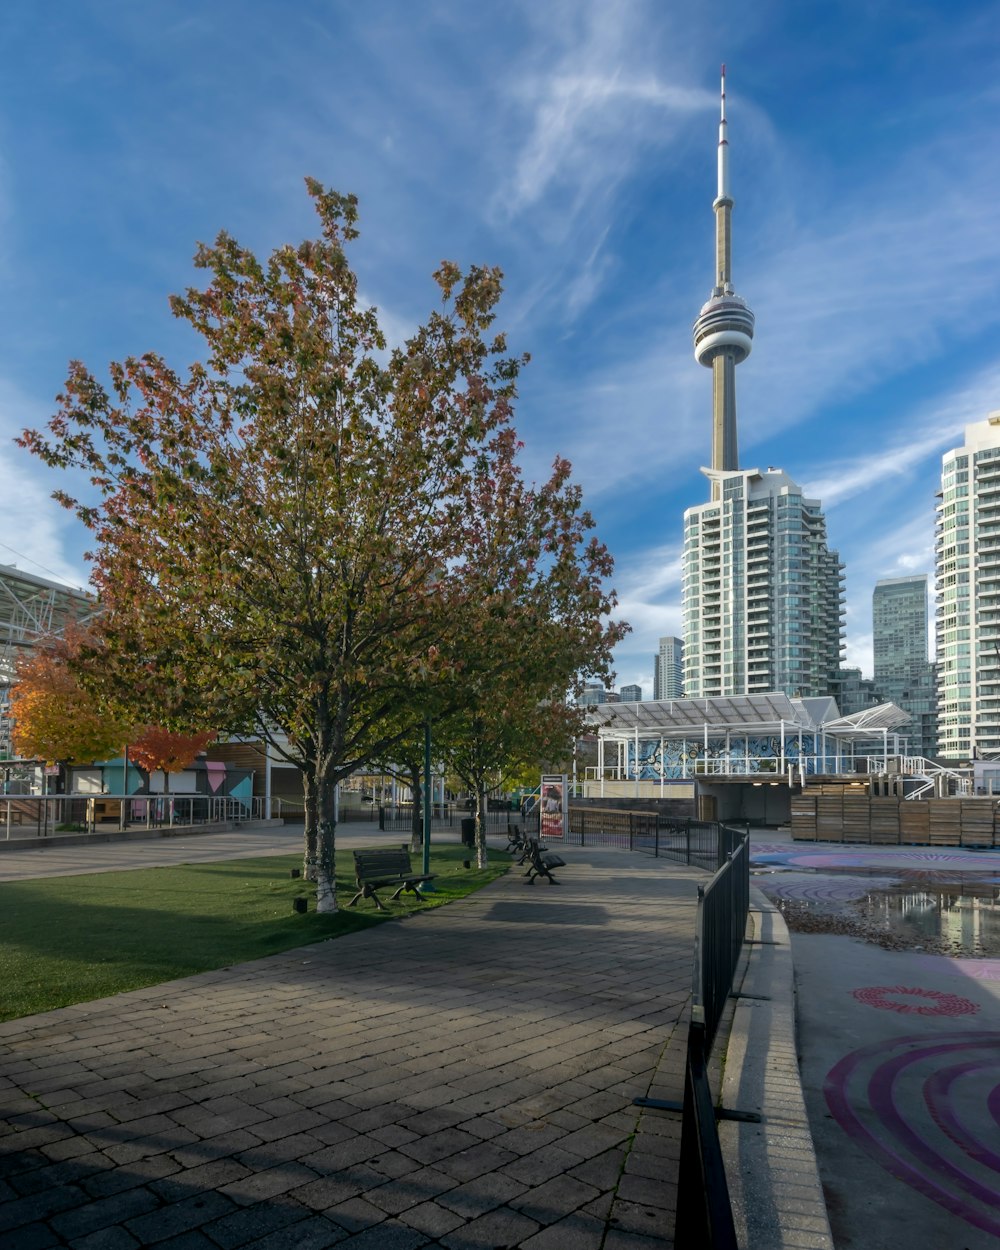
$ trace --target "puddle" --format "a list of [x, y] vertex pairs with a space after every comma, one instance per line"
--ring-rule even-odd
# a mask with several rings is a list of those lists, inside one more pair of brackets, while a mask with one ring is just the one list
[[791, 931], [837, 933], [861, 938], [889, 948], [965, 957], [1000, 958], [1000, 888], [994, 864], [979, 872], [941, 867], [924, 868], [848, 865], [825, 866], [821, 869], [783, 865], [755, 864], [752, 870], [755, 885], [780, 909]]
[[902, 940], [909, 949], [943, 950], [968, 956], [1000, 957], [1000, 892], [996, 887], [965, 882], [961, 885], [938, 889], [873, 891], [853, 904], [866, 928], [871, 927]]

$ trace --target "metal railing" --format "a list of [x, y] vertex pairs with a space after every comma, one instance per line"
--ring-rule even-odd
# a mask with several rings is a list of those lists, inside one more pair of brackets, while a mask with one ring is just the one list
[[[380, 831], [410, 833], [412, 829], [413, 815], [413, 804], [400, 804], [395, 806], [380, 805], [372, 818], [377, 818]], [[433, 803], [431, 809], [431, 830], [450, 828], [455, 820], [452, 804]]]
[[[713, 872], [725, 863], [743, 835], [718, 822], [666, 817], [656, 811], [570, 806], [566, 843], [582, 846], [603, 846], [633, 851], [695, 865]], [[524, 833], [533, 836], [538, 834], [538, 807], [525, 815], [512, 814], [511, 823], [520, 825]]]
[[688, 1030], [675, 1243], [680, 1250], [739, 1250], [717, 1127], [717, 1114], [707, 1072], [708, 1060], [740, 956], [749, 912], [749, 836], [728, 831], [738, 842], [707, 886], [698, 889], [691, 1017]]
[[192, 795], [147, 795], [117, 796], [100, 795], [16, 796], [0, 796], [0, 830], [5, 841], [20, 838], [45, 838], [53, 835], [183, 827], [241, 822], [262, 817], [264, 800], [259, 798], [245, 800], [224, 796]]

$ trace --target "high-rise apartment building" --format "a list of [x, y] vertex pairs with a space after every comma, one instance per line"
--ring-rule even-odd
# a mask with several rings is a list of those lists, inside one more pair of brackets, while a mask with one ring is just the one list
[[1000, 410], [965, 428], [965, 445], [944, 454], [936, 523], [935, 563], [938, 600], [936, 619], [938, 746], [941, 757], [961, 761], [1000, 754]]
[[619, 691], [619, 700], [624, 703], [633, 702], [641, 702], [643, 697], [641, 685], [635, 684], [629, 684], [621, 687]]
[[683, 574], [684, 634], [684, 679], [686, 695], [692, 698], [781, 691], [795, 698], [831, 694], [843, 651], [844, 573], [838, 554], [827, 547], [825, 520], [819, 502], [806, 498], [788, 474], [772, 469], [709, 474], [718, 481], [720, 498], [685, 511]]
[[654, 658], [654, 683], [653, 700], [679, 699], [684, 697], [683, 662], [683, 647], [682, 640], [674, 636], [664, 636], [659, 639], [659, 649]]
[[933, 665], [928, 659], [928, 579], [926, 574], [878, 580], [873, 593], [873, 634], [874, 682], [882, 699], [890, 701], [911, 714], [912, 719], [909, 734], [912, 750], [921, 756], [931, 757], [937, 754], [936, 697]]
[[723, 66], [717, 193], [713, 206], [716, 218], [715, 284], [693, 327], [695, 359], [713, 371], [712, 468], [704, 470], [711, 483], [711, 502], [686, 510], [683, 553], [684, 689], [689, 698], [782, 691], [794, 697], [830, 694], [843, 650], [843, 567], [836, 552], [828, 550], [825, 521], [819, 501], [805, 498], [800, 488], [782, 470], [739, 470], [738, 465], [734, 368], [750, 354], [755, 322], [746, 301], [734, 293], [731, 277], [731, 216], [724, 70]]

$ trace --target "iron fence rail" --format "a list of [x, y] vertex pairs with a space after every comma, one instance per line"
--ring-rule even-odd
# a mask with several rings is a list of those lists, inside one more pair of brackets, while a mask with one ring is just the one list
[[[639, 852], [691, 864], [713, 872], [723, 865], [739, 843], [743, 833], [719, 822], [672, 818], [655, 811], [570, 806], [566, 844], [585, 846], [602, 846]], [[512, 815], [512, 823], [520, 823], [523, 833], [533, 836], [538, 835], [538, 815], [536, 808], [525, 815]]]
[[0, 796], [0, 835], [6, 840], [31, 837], [42, 838], [62, 833], [91, 833], [102, 830], [183, 827], [194, 825], [221, 824], [262, 818], [264, 799], [237, 799], [229, 796], [187, 795], [116, 795]]
[[707, 1072], [708, 1060], [740, 957], [749, 910], [749, 835], [720, 829], [719, 854], [725, 850], [725, 861], [709, 883], [698, 890], [691, 1016], [687, 1040], [681, 1150], [675, 1242], [679, 1250], [739, 1250], [717, 1128], [717, 1115]]

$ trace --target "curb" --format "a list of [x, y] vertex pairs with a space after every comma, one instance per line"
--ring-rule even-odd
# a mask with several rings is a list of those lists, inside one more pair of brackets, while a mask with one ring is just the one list
[[732, 1018], [719, 1102], [725, 1109], [759, 1113], [762, 1123], [719, 1122], [719, 1130], [739, 1244], [759, 1250], [835, 1250], [803, 1096], [796, 1048], [793, 967], [789, 934], [781, 914], [760, 891], [751, 888], [751, 914], [754, 939]]

